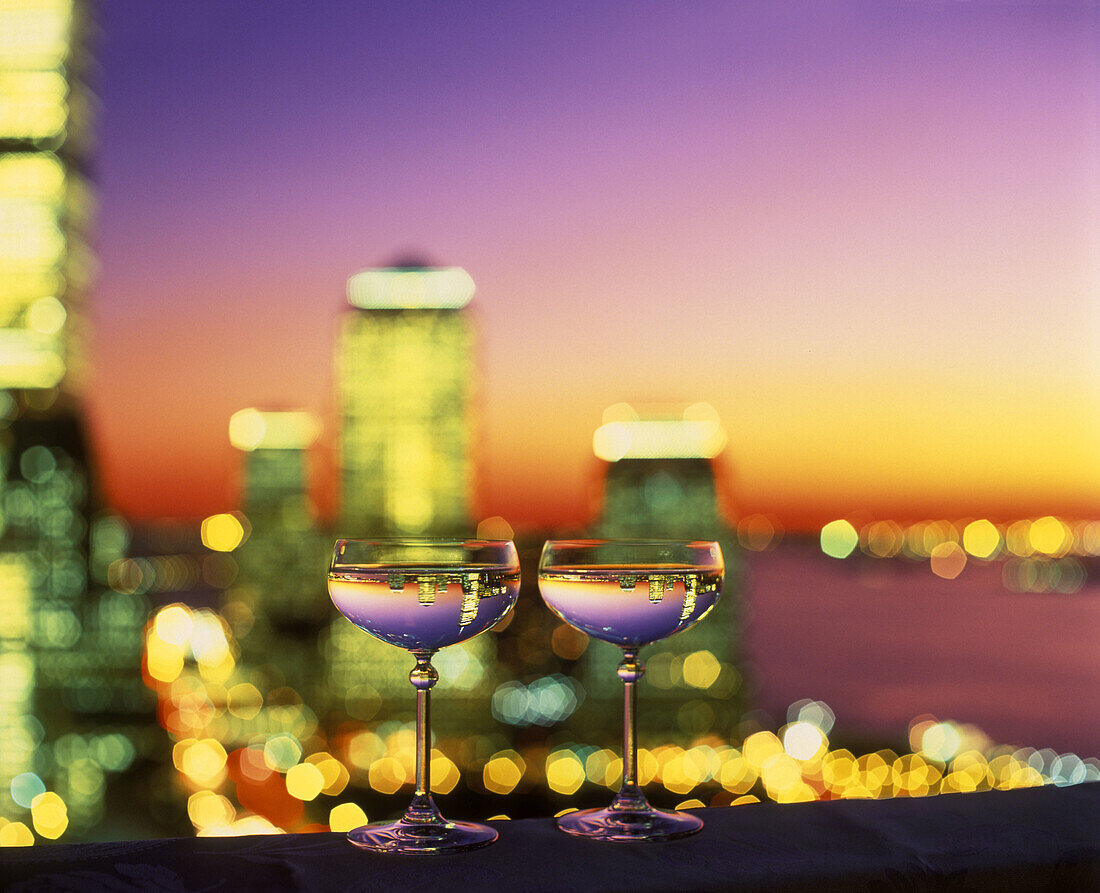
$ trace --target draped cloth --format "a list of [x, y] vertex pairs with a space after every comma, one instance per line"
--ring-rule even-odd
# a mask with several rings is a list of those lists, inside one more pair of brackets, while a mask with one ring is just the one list
[[853, 800], [784, 805], [766, 803], [694, 810], [705, 822], [704, 830], [691, 838], [659, 844], [608, 844], [573, 838], [557, 831], [551, 818], [493, 822], [501, 834], [497, 843], [480, 850], [444, 857], [389, 857], [358, 850], [336, 833], [174, 839], [78, 844], [47, 844], [25, 849], [0, 849], [0, 886], [10, 890], [137, 891], [341, 890], [470, 893], [477, 891], [795, 891], [1023, 890], [1100, 891], [1100, 782], [1079, 785], [877, 801]]

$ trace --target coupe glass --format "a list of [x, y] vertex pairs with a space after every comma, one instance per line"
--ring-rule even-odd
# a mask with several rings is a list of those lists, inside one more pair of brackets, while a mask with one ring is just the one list
[[367, 824], [348, 833], [349, 842], [372, 851], [408, 854], [443, 854], [472, 849], [492, 843], [499, 836], [493, 828], [478, 824], [444, 820], [430, 794], [430, 690], [439, 677], [430, 660], [438, 649], [470, 639], [496, 625], [515, 603], [520, 583], [520, 567], [514, 543], [503, 541], [417, 538], [362, 540], [337, 540], [328, 576], [329, 595], [338, 610], [355, 625], [383, 641], [412, 652], [416, 663], [409, 675], [417, 696], [415, 794], [403, 817], [396, 822]]
[[538, 579], [540, 592], [548, 607], [565, 622], [595, 638], [618, 645], [624, 653], [617, 672], [625, 687], [622, 786], [609, 808], [572, 812], [557, 819], [558, 828], [570, 834], [601, 840], [627, 842], [675, 839], [697, 832], [703, 824], [699, 818], [686, 813], [657, 810], [648, 803], [637, 783], [635, 685], [644, 675], [644, 664], [637, 658], [641, 647], [692, 626], [712, 608], [721, 593], [724, 565], [719, 544], [707, 541], [682, 542], [647, 540], [576, 540], [546, 542], [542, 552]]

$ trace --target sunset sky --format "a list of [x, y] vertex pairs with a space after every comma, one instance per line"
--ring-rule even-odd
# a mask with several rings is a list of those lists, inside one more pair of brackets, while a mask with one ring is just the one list
[[[237, 507], [239, 458], [226, 439], [229, 415], [246, 405], [315, 409], [333, 426], [332, 347], [348, 274], [413, 250], [469, 270], [479, 287], [471, 306], [480, 335], [480, 516], [503, 514], [517, 527], [579, 525], [591, 519], [601, 470], [590, 443], [605, 406], [621, 401], [710, 401], [730, 434], [722, 464], [733, 506], [805, 528], [833, 517], [1100, 516], [1100, 8], [1096, 4], [919, 2], [745, 3], [276, 3], [246, 0], [168, 4], [115, 0], [100, 5], [98, 190], [100, 278], [94, 308], [96, 374], [90, 408], [109, 501], [131, 517], [193, 517]], [[330, 453], [318, 452], [318, 497], [331, 507]]]

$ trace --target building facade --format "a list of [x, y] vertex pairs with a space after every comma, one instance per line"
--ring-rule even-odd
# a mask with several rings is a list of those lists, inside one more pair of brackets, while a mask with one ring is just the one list
[[85, 4], [71, 0], [0, 0], [0, 518], [0, 808], [0, 814], [25, 824], [36, 793], [45, 786], [61, 797], [68, 811], [64, 826], [36, 816], [34, 826], [42, 836], [58, 836], [68, 825], [88, 827], [101, 815], [107, 774], [122, 767], [118, 753], [133, 753], [133, 742], [122, 733], [146, 721], [152, 705], [141, 683], [141, 629], [146, 603], [132, 595], [106, 591], [105, 576], [90, 576], [90, 553], [103, 539], [97, 525], [110, 522], [100, 511], [81, 398], [85, 369], [85, 305], [96, 265], [89, 246], [94, 206], [88, 171], [92, 99], [86, 80], [92, 61], [88, 46], [91, 29]]
[[[667, 717], [659, 728], [649, 724], [650, 731], [693, 738], [715, 731], [725, 734], [740, 718], [744, 694], [739, 655], [740, 564], [735, 533], [720, 515], [714, 464], [725, 448], [726, 436], [716, 412], [709, 405], [700, 403], [685, 407], [655, 407], [638, 409], [622, 403], [609, 408], [592, 441], [595, 454], [606, 462], [603, 507], [592, 533], [599, 538], [709, 539], [721, 543], [726, 569], [722, 596], [707, 617], [693, 627], [647, 648], [644, 657], [648, 667], [646, 699], [666, 706], [655, 714]], [[601, 702], [622, 697], [615, 669], [620, 658], [618, 650], [588, 646], [580, 662], [584, 683], [592, 699], [584, 712], [597, 717]]]
[[336, 355], [336, 382], [340, 424], [340, 530], [345, 535], [459, 535], [469, 531], [469, 500], [473, 484], [475, 337], [472, 323], [464, 309], [475, 291], [471, 277], [461, 268], [409, 267], [362, 270], [349, 279], [347, 293], [350, 306], [340, 319]]
[[[476, 414], [474, 404], [477, 376], [475, 328], [466, 308], [474, 293], [473, 278], [462, 268], [405, 264], [364, 270], [351, 276], [347, 285], [348, 308], [339, 321], [336, 351], [340, 495], [336, 536], [472, 535], [471, 498], [474, 486]], [[405, 717], [411, 704], [407, 660], [339, 617], [331, 626], [325, 646], [333, 692], [350, 692], [349, 713], [355, 715], [353, 702], [373, 699], [376, 690], [386, 707]], [[442, 722], [452, 712], [474, 720], [473, 704], [490, 696], [492, 671], [496, 658], [495, 640], [489, 634], [441, 651], [434, 661], [441, 674], [438, 710]]]

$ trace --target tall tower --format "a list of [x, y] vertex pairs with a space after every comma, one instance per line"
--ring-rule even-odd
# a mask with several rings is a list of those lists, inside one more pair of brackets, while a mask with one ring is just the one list
[[[148, 707], [141, 693], [139, 628], [145, 617], [141, 606], [126, 595], [111, 593], [95, 606], [89, 602], [88, 548], [95, 489], [90, 468], [80, 396], [84, 370], [84, 303], [95, 266], [88, 244], [93, 205], [88, 180], [91, 98], [85, 80], [90, 63], [86, 9], [80, 0], [0, 0], [0, 485], [4, 522], [0, 531], [0, 640], [0, 811], [28, 806], [8, 782], [19, 775], [21, 789], [33, 790], [46, 776], [66, 800], [70, 816], [77, 824], [94, 822], [102, 801], [102, 768], [87, 762], [44, 761], [42, 742], [77, 728], [89, 731], [106, 713], [118, 718]], [[131, 650], [117, 633], [121, 628], [134, 633]]]
[[351, 308], [341, 318], [336, 355], [338, 402], [341, 419], [340, 444], [340, 532], [347, 535], [462, 534], [469, 530], [469, 498], [473, 483], [473, 396], [475, 381], [475, 344], [472, 324], [463, 309], [474, 295], [474, 282], [465, 269], [407, 266], [363, 270], [348, 280], [347, 295]]
[[[336, 349], [336, 382], [340, 424], [340, 504], [338, 536], [471, 535], [470, 500], [474, 475], [474, 396], [476, 377], [474, 326], [464, 309], [474, 295], [474, 281], [464, 269], [411, 263], [356, 272], [347, 283], [349, 308], [341, 318]], [[335, 618], [323, 646], [334, 694], [345, 692], [348, 715], [359, 716], [354, 703], [366, 688], [384, 700], [379, 715], [408, 709], [407, 663], [395, 657], [394, 649], [361, 632], [341, 617]], [[492, 691], [490, 668], [495, 660], [495, 638], [481, 636], [443, 651], [435, 660], [446, 695], [439, 702], [440, 729], [447, 728], [447, 716], [463, 717], [464, 729], [488, 716], [481, 706]]]
[[333, 610], [324, 586], [331, 542], [321, 535], [310, 506], [308, 489], [307, 452], [320, 435], [321, 424], [314, 414], [298, 411], [263, 411], [251, 407], [233, 414], [228, 430], [232, 445], [242, 452], [242, 507], [252, 530], [237, 554], [240, 571], [239, 595], [247, 595], [256, 622], [242, 642], [246, 658], [256, 664], [273, 663], [285, 679], [301, 689], [321, 680], [318, 633], [331, 618]]
[[[666, 702], [667, 730], [691, 738], [714, 730], [727, 733], [741, 713], [741, 677], [738, 661], [738, 610], [740, 580], [736, 538], [719, 514], [713, 462], [726, 446], [726, 435], [715, 410], [707, 404], [639, 410], [625, 403], [609, 407], [592, 440], [596, 456], [607, 462], [603, 511], [593, 530], [596, 536], [611, 538], [679, 538], [716, 540], [721, 544], [726, 566], [722, 598], [701, 623], [647, 649], [647, 699]], [[583, 657], [584, 683], [596, 701], [621, 696], [615, 669], [620, 656], [612, 649], [589, 647]]]

